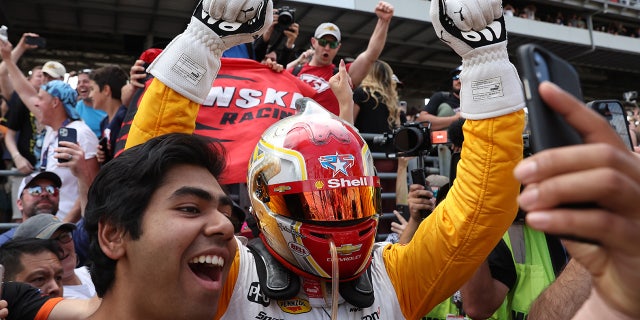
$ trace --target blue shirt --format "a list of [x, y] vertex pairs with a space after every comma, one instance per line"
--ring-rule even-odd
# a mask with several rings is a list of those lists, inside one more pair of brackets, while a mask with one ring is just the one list
[[100, 124], [107, 115], [105, 111], [95, 109], [92, 107], [85, 104], [83, 100], [79, 100], [76, 105], [76, 110], [80, 116], [81, 119], [89, 126], [96, 136], [96, 137], [100, 137], [101, 133]]

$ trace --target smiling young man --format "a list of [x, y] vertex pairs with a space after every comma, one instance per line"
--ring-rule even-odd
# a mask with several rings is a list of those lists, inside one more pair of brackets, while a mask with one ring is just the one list
[[231, 222], [218, 208], [222, 199], [227, 197], [216, 180], [224, 166], [224, 155], [203, 138], [184, 134], [171, 134], [153, 139], [144, 144], [126, 151], [103, 167], [90, 189], [85, 217], [90, 239], [90, 255], [94, 262], [91, 272], [98, 294], [102, 299], [101, 306], [90, 319], [212, 319], [217, 310], [216, 305], [237, 249]]

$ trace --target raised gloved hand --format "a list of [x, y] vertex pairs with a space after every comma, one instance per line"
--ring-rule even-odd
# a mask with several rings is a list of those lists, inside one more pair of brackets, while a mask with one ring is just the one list
[[520, 79], [515, 68], [508, 58], [507, 47], [507, 35], [501, 2], [500, 0], [431, 0], [431, 17], [433, 25], [438, 37], [462, 57], [463, 67], [460, 75], [461, 85], [461, 115], [468, 119], [482, 119], [500, 116], [522, 109], [524, 105], [524, 99]]
[[209, 92], [220, 67], [220, 57], [225, 50], [236, 45], [253, 41], [255, 37], [262, 33], [265, 26], [271, 25], [273, 17], [273, 5], [271, 0], [201, 0], [198, 4], [185, 31], [174, 39], [149, 67], [149, 72], [167, 86], [193, 101], [202, 104]]

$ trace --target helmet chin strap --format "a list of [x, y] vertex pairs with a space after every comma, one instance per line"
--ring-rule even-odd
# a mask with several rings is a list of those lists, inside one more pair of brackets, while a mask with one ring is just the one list
[[338, 308], [339, 290], [339, 273], [337, 248], [332, 238], [329, 238], [330, 250], [331, 257], [332, 261], [332, 299], [331, 306], [332, 310], [331, 315], [331, 319], [337, 319]]

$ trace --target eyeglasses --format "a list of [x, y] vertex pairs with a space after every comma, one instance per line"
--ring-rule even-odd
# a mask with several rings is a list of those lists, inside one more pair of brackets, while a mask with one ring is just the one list
[[72, 240], [72, 236], [70, 232], [64, 232], [57, 236], [58, 237], [53, 238], [53, 240], [57, 240], [59, 242], [63, 244], [68, 243]]
[[457, 74], [453, 76], [452, 79], [453, 80], [459, 80], [460, 78], [460, 74]]
[[55, 196], [59, 192], [57, 187], [53, 185], [49, 185], [45, 186], [36, 185], [28, 188], [25, 190], [32, 196], [38, 196], [42, 195], [45, 190], [48, 194]]
[[328, 43], [331, 49], [333, 49], [337, 48], [339, 46], [340, 42], [336, 40], [337, 41], [331, 41], [324, 39], [320, 38], [316, 38], [316, 39], [318, 43], [321, 47], [325, 47]]

